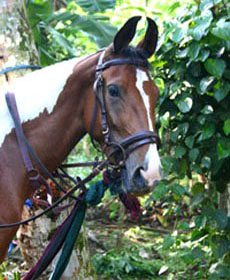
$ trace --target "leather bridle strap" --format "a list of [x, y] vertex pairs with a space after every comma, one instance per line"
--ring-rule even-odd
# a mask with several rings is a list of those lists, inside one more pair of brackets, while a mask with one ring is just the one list
[[110, 142], [111, 140], [110, 132], [107, 120], [107, 114], [104, 97], [104, 81], [102, 76], [102, 72], [110, 67], [114, 66], [123, 65], [125, 64], [148, 68], [149, 64], [147, 60], [138, 58], [122, 58], [114, 59], [104, 62], [105, 51], [103, 51], [100, 56], [98, 62], [96, 69], [96, 79], [94, 84], [95, 104], [93, 116], [91, 123], [90, 134], [91, 140], [94, 146], [96, 147], [93, 135], [94, 135], [94, 129], [98, 107], [99, 104], [101, 111], [101, 121], [102, 133], [104, 137], [105, 148], [112, 148], [109, 153], [108, 157], [113, 156], [117, 153], [122, 151], [123, 157], [127, 158], [134, 150], [141, 146], [154, 143], [158, 146], [160, 141], [158, 136], [155, 132], [149, 131], [142, 131], [131, 135], [119, 142]]
[[108, 68], [112, 66], [124, 65], [125, 64], [130, 65], [134, 65], [140, 67], [148, 67], [149, 65], [149, 63], [143, 59], [125, 58], [119, 58], [117, 59], [113, 59], [108, 61], [104, 63], [98, 63], [96, 70], [97, 72], [101, 72]]

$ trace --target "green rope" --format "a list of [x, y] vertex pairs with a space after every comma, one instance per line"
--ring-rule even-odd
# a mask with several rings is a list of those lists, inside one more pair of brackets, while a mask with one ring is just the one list
[[85, 215], [87, 209], [87, 205], [95, 206], [96, 205], [100, 203], [102, 198], [104, 194], [105, 189], [104, 185], [101, 180], [92, 185], [88, 191], [85, 195], [82, 201], [79, 203], [76, 215], [68, 233], [65, 242], [63, 246], [62, 252], [59, 258], [54, 271], [52, 275], [50, 276], [49, 280], [59, 280], [63, 274], [67, 266], [73, 250], [81, 228]]

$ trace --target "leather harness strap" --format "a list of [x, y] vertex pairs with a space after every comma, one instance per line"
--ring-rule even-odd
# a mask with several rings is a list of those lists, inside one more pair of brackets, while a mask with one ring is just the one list
[[28, 178], [32, 187], [33, 191], [37, 190], [43, 184], [46, 188], [48, 193], [51, 194], [51, 189], [49, 185], [46, 180], [33, 165], [29, 155], [28, 148], [27, 150], [26, 144], [23, 138], [24, 133], [22, 127], [21, 122], [16, 103], [15, 96], [13, 93], [6, 93], [6, 100], [9, 111], [14, 122], [17, 139], [21, 154], [27, 173]]

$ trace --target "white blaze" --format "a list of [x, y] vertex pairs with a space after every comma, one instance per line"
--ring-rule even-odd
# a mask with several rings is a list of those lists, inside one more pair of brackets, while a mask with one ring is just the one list
[[[154, 182], [161, 179], [160, 170], [161, 165], [160, 160], [159, 154], [158, 153], [156, 144], [151, 144], [146, 154], [145, 159], [145, 163], [147, 166], [146, 170], [141, 170], [142, 175], [148, 183], [149, 186], [152, 186]], [[143, 86], [145, 81], [149, 81], [147, 74], [143, 71], [139, 69], [136, 69], [137, 73], [136, 86], [140, 93], [144, 104], [146, 109], [146, 114], [147, 114], [149, 130], [153, 132], [153, 126], [151, 117], [150, 104], [149, 96], [145, 93]]]
[[15, 94], [18, 109], [21, 120], [22, 123], [35, 118], [47, 108], [48, 113], [52, 112], [57, 100], [65, 85], [68, 78], [72, 72], [75, 65], [79, 60], [78, 57], [70, 60], [59, 63], [30, 73], [23, 77], [17, 79], [10, 85], [6, 85], [0, 88], [0, 147], [1, 147], [7, 134], [9, 134], [14, 126], [13, 122], [8, 110], [5, 99], [5, 94], [7, 91]]

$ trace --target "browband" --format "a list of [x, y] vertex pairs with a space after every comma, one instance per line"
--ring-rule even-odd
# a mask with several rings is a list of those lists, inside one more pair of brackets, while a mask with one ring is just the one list
[[121, 65], [126, 64], [133, 65], [141, 67], [145, 67], [148, 68], [150, 64], [146, 60], [142, 59], [132, 58], [119, 58], [117, 59], [113, 59], [103, 63], [98, 64], [96, 68], [96, 70], [97, 72], [102, 71], [112, 66]]

